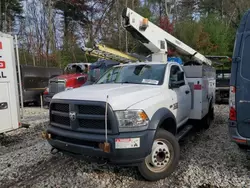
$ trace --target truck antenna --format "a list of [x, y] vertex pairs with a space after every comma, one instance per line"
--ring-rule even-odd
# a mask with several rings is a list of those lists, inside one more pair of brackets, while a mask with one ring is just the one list
[[103, 150], [104, 152], [109, 153], [110, 153], [110, 143], [108, 143], [108, 134], [107, 136], [108, 132], [108, 120], [107, 122], [108, 116], [107, 118], [108, 114], [108, 94], [106, 100], [105, 116], [105, 141], [104, 143], [100, 143], [99, 146], [99, 148]]
[[106, 103], [105, 116], [105, 142], [108, 143], [107, 132], [108, 131], [107, 124], [107, 115], [108, 111], [107, 113], [108, 109], [108, 96], [107, 94]]

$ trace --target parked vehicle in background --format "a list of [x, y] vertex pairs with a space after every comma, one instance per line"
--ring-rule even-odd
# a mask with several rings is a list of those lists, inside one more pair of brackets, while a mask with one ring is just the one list
[[1, 121], [0, 126], [0, 133], [2, 133], [16, 129], [20, 126], [20, 113], [18, 93], [18, 80], [16, 72], [17, 72], [17, 68], [16, 59], [20, 58], [15, 54], [14, 41], [12, 36], [7, 34], [1, 33], [0, 31], [0, 117]]
[[47, 88], [44, 89], [43, 96], [44, 102], [49, 104], [53, 96], [58, 93], [64, 91], [79, 87], [83, 85], [87, 80], [90, 63], [70, 63], [65, 67], [64, 71], [61, 75], [51, 78], [47, 83]]
[[89, 68], [88, 78], [87, 82], [83, 84], [83, 86], [90, 85], [97, 81], [108, 69], [116, 65], [118, 65], [121, 63], [116, 61], [110, 60], [100, 60], [90, 65]]
[[231, 70], [229, 69], [220, 69], [216, 70], [216, 103], [228, 103], [229, 95], [230, 84]]
[[250, 148], [250, 87], [250, 55], [249, 51], [250, 47], [250, 9], [243, 17], [237, 31], [234, 49], [232, 65], [231, 70], [230, 89], [229, 104], [230, 109], [229, 118], [229, 130], [232, 141], [238, 144], [239, 147], [244, 148]]
[[23, 100], [24, 104], [31, 103], [36, 103], [36, 105], [40, 105], [40, 100], [41, 102], [40, 96], [44, 91], [48, 84], [49, 79], [59, 75], [63, 73], [63, 70], [59, 68], [51, 67], [43, 67], [28, 65], [20, 65], [21, 75], [21, 79], [23, 96]]
[[[112, 66], [120, 64], [121, 63], [111, 60], [100, 60], [96, 62], [91, 64], [88, 64], [88, 71], [86, 74], [78, 73], [72, 73], [77, 69], [75, 69], [68, 71], [67, 72], [68, 68], [66, 68], [66, 72], [71, 74], [66, 74], [58, 76], [54, 78], [49, 81], [49, 85], [44, 92], [44, 102], [48, 104], [56, 93], [57, 93], [71, 89], [77, 88], [83, 86], [90, 85], [100, 78], [100, 76]], [[65, 84], [65, 80], [67, 80], [68, 86], [67, 83], [65, 88], [64, 82]], [[70, 66], [71, 65], [67, 66], [70, 67]], [[83, 78], [85, 79], [80, 79]]]

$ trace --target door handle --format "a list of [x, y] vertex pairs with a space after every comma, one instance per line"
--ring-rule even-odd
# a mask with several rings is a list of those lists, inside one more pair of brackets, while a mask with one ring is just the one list
[[188, 94], [191, 92], [187, 90], [186, 89], [185, 93]]
[[3, 110], [8, 108], [8, 103], [7, 102], [3, 102], [1, 103], [0, 104], [0, 110]]

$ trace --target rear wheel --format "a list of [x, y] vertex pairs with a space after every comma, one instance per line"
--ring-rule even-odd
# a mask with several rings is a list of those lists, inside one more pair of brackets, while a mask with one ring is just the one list
[[36, 106], [40, 107], [41, 105], [41, 101], [38, 100], [34, 102], [35, 106]]
[[208, 114], [203, 118], [202, 123], [202, 127], [205, 129], [209, 129], [209, 128], [211, 124], [211, 116]]
[[212, 121], [214, 118], [214, 107], [213, 109], [210, 105], [209, 110], [206, 116], [203, 118], [201, 124], [202, 122], [202, 127], [205, 129], [209, 129], [210, 125], [211, 125]]
[[174, 171], [178, 164], [180, 155], [180, 149], [179, 144], [177, 140], [174, 135], [167, 131], [163, 129], [159, 129], [156, 134], [155, 139], [153, 143], [151, 154], [147, 156], [144, 160], [138, 167], [138, 169], [142, 176], [147, 180], [152, 181], [156, 181], [160, 179], [162, 179], [168, 176]]
[[211, 108], [211, 119], [214, 120], [214, 108], [215, 107]]
[[247, 150], [250, 149], [250, 146], [241, 144], [237, 144], [239, 148], [243, 150]]

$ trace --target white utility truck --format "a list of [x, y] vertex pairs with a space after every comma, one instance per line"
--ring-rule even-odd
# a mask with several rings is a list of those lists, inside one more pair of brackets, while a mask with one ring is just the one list
[[13, 130], [19, 128], [20, 124], [19, 104], [18, 84], [17, 80], [16, 59], [14, 45], [14, 40], [12, 36], [8, 34], [5, 34], [0, 32], [0, 117], [1, 121], [0, 126], [0, 133], [2, 133]]
[[[108, 163], [123, 165], [136, 165], [144, 178], [151, 181], [162, 179], [171, 174], [177, 167], [180, 154], [179, 140], [196, 125], [208, 128], [213, 118], [213, 114], [215, 98], [215, 70], [211, 66], [212, 62], [205, 57], [127, 7], [123, 13], [124, 27], [136, 38], [152, 51], [152, 62], [143, 62], [129, 63], [115, 66], [108, 70], [95, 84], [68, 91], [62, 92], [53, 97], [50, 107], [50, 123], [43, 135], [48, 141], [52, 147], [51, 153], [60, 152], [77, 155], [82, 157], [89, 156]], [[183, 55], [192, 56], [192, 60], [183, 66], [175, 62], [167, 62], [167, 44], [171, 44]]]

